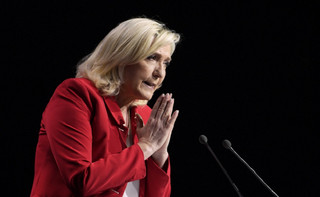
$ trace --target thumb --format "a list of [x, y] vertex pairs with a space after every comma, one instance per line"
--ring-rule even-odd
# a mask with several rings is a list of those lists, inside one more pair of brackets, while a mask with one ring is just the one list
[[137, 128], [141, 128], [144, 127], [144, 123], [142, 118], [137, 112], [135, 115], [135, 119], [137, 123]]

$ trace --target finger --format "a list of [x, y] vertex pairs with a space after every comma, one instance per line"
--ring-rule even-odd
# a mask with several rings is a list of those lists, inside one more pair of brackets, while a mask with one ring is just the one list
[[175, 102], [174, 98], [171, 98], [169, 101], [169, 102], [167, 106], [167, 113], [166, 111], [167, 115], [169, 115], [171, 117], [173, 110], [174, 104], [174, 100]]
[[159, 106], [158, 110], [156, 110], [156, 114], [155, 118], [157, 119], [161, 118], [165, 110], [167, 105], [168, 99], [168, 98], [171, 96], [167, 93], [163, 99], [162, 100]]
[[162, 116], [162, 118], [166, 120], [166, 121], [171, 118], [172, 113], [174, 104], [174, 100], [172, 97], [167, 103], [165, 111]]
[[158, 98], [152, 109], [152, 111], [150, 115], [150, 117], [156, 117], [157, 111], [161, 103], [165, 96], [164, 94], [161, 94]]
[[167, 124], [169, 124], [167, 125], [171, 127], [172, 126], [173, 127], [177, 118], [179, 114], [179, 110], [176, 110], [172, 115], [172, 117], [168, 120]]

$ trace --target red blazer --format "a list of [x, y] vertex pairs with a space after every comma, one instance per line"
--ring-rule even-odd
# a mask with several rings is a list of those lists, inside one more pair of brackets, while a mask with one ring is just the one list
[[[143, 152], [137, 144], [138, 140], [135, 132], [136, 128], [135, 120], [131, 122], [134, 139], [134, 144], [127, 149], [126, 142], [128, 128], [124, 126], [124, 121], [119, 107], [112, 97], [102, 97], [97, 89], [89, 79], [79, 78], [72, 79], [68, 79], [58, 86], [42, 115], [41, 125], [38, 142], [36, 150], [34, 179], [31, 196], [53, 196], [57, 197], [82, 196], [122, 196], [128, 182], [140, 179], [140, 197], [159, 197], [170, 196], [171, 189], [170, 178], [170, 162], [168, 161], [163, 170], [150, 158], [145, 162]], [[139, 106], [131, 108], [131, 120], [134, 120], [135, 113], [139, 113], [146, 124], [152, 110], [147, 106]]]

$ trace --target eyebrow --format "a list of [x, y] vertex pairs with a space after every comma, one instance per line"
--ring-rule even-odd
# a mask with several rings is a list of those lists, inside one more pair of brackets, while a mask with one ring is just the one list
[[[161, 57], [162, 57], [161, 53], [155, 52], [153, 54], [158, 56]], [[167, 57], [165, 60], [170, 62], [172, 59], [171, 57]]]

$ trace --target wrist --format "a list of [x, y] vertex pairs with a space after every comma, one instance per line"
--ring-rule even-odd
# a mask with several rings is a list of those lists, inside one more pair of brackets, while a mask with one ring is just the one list
[[136, 143], [138, 144], [142, 151], [144, 155], [144, 160], [148, 159], [154, 152], [152, 147], [149, 143], [145, 142], [138, 141], [140, 142]]
[[157, 152], [159, 151], [155, 152], [152, 156], [153, 159], [161, 169], [163, 167], [167, 160], [169, 155], [168, 152]]

